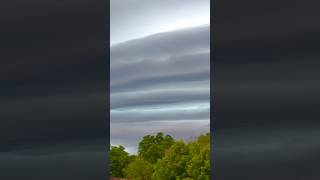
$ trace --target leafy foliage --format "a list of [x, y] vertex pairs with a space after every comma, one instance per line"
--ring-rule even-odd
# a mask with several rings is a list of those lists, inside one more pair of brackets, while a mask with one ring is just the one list
[[130, 161], [130, 159], [129, 154], [124, 150], [126, 149], [122, 146], [116, 147], [117, 146], [112, 146], [110, 152], [110, 175], [116, 177], [124, 177], [123, 169], [125, 168]]
[[209, 180], [210, 178], [210, 135], [209, 133], [205, 135], [201, 135], [196, 142], [193, 142], [189, 143], [190, 154], [191, 158], [187, 165], [186, 170], [189, 176], [195, 179], [204, 180]]
[[153, 172], [153, 169], [152, 164], [147, 161], [143, 159], [138, 157], [139, 158], [137, 158], [129, 164], [125, 170], [125, 172], [126, 176], [131, 178], [135, 180], [150, 180]]
[[162, 180], [174, 180], [187, 177], [186, 167], [189, 160], [190, 160], [189, 151], [187, 147], [183, 141], [178, 141], [169, 149], [164, 158], [158, 161], [155, 166], [155, 171], [153, 175], [153, 179]]
[[163, 136], [165, 135], [161, 132], [158, 132], [156, 136], [148, 135], [143, 137], [142, 141], [139, 144], [138, 154], [144, 159], [150, 162], [151, 163], [156, 163], [158, 159], [160, 159], [165, 155], [165, 151], [173, 144], [174, 144], [174, 139], [170, 136], [169, 135]]
[[210, 133], [199, 136], [196, 140], [186, 143], [183, 141], [176, 141], [169, 135], [164, 136], [164, 134], [160, 132], [155, 136], [150, 135], [144, 136], [139, 144], [138, 155], [129, 156], [124, 150], [123, 146], [117, 147], [113, 147], [111, 150], [111, 159], [111, 175], [119, 177], [129, 177], [134, 180], [210, 180]]

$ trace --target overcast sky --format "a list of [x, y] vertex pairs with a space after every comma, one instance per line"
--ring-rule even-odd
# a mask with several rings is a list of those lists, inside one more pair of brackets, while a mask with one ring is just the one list
[[111, 0], [111, 7], [111, 78], [111, 144], [116, 145], [122, 144], [132, 153], [136, 152], [136, 146], [142, 136], [162, 131], [171, 135], [178, 139], [182, 138], [186, 140], [209, 131], [209, 113], [210, 109], [209, 96], [209, 80], [210, 70], [209, 66], [210, 28], [210, 15], [209, 0], [186, 1], [176, 0], [151, 1], [143, 0]]

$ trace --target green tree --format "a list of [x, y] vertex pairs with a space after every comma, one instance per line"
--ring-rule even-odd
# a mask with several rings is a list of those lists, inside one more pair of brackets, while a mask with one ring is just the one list
[[126, 152], [124, 147], [123, 146], [115, 147], [117, 146], [112, 146], [110, 152], [110, 176], [119, 177], [124, 177], [123, 169], [127, 166], [130, 161], [130, 157], [128, 153]]
[[199, 143], [195, 143], [191, 146], [197, 146], [192, 148], [194, 152], [190, 152], [190, 154], [191, 158], [186, 167], [186, 170], [188, 174], [188, 176], [198, 180], [209, 180], [210, 178], [210, 147], [211, 146], [207, 145], [204, 147], [199, 146]]
[[186, 144], [182, 141], [176, 141], [170, 148], [166, 153], [166, 155], [160, 160], [155, 164], [155, 170], [153, 175], [152, 178], [156, 180], [176, 180], [185, 178], [189, 177], [186, 171], [186, 167], [188, 163], [191, 158], [189, 154], [189, 150]]
[[152, 176], [154, 180], [209, 180], [210, 178], [210, 134], [200, 135], [197, 139], [186, 144], [182, 141], [178, 141], [173, 144], [166, 153], [164, 157], [155, 164], [154, 172], [153, 176]]
[[133, 161], [137, 158], [139, 157], [136, 155], [129, 155], [129, 163]]
[[192, 142], [191, 141], [188, 145], [189, 151], [191, 158], [187, 165], [186, 170], [188, 174], [188, 176], [198, 180], [209, 180], [210, 178], [210, 134], [208, 133], [204, 135], [200, 135], [197, 140], [198, 141]]
[[174, 139], [169, 135], [163, 136], [165, 135], [161, 132], [158, 132], [156, 136], [148, 135], [143, 137], [142, 141], [139, 144], [138, 151], [138, 155], [146, 160], [151, 163], [155, 163], [164, 156], [167, 149], [173, 144], [174, 144]]
[[150, 180], [153, 172], [153, 168], [152, 164], [145, 160], [141, 158], [138, 157], [130, 163], [124, 171], [126, 176], [126, 177], [130, 177], [133, 180]]
[[182, 141], [176, 141], [169, 135], [164, 136], [161, 132], [154, 136], [150, 135], [144, 136], [138, 147], [138, 155], [129, 155], [123, 146], [116, 147], [112, 145], [110, 152], [110, 175], [118, 177], [129, 177], [134, 180], [210, 180], [210, 133], [200, 135], [196, 140], [186, 143]]
[[210, 133], [205, 133], [207, 134], [202, 134], [197, 138], [197, 142], [201, 145], [199, 146], [204, 146], [210, 144]]

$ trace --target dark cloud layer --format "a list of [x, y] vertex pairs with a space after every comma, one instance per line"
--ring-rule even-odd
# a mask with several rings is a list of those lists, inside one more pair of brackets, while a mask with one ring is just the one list
[[225, 1], [215, 0], [215, 6], [216, 12], [214, 61], [213, 65], [214, 99], [213, 125], [215, 129], [214, 142], [214, 167], [215, 179], [231, 180], [236, 179], [254, 180], [258, 179], [265, 180], [269, 179], [280, 180], [285, 179], [296, 180], [320, 178], [319, 169], [320, 161], [318, 140], [320, 127], [319, 122], [320, 117], [318, 112], [320, 99], [319, 47], [320, 26], [317, 22], [320, 16], [317, 3], [310, 1], [299, 2], [282, 0], [278, 1], [237, 1], [229, 0]]
[[106, 177], [106, 147], [109, 143], [107, 137], [107, 74], [107, 56], [108, 40], [107, 25], [108, 19], [106, 9], [108, 1], [89, 1], [83, 0], [77, 1], [70, 0], [62, 2], [48, 1], [28, 1], [2, 2], [0, 6], [1, 15], [0, 44], [0, 92], [0, 117], [1, 121], [0, 132], [0, 179], [88, 179], [102, 179]]
[[[210, 32], [209, 24], [196, 27], [180, 29], [179, 30], [159, 33], [144, 37], [135, 39], [117, 44], [111, 47], [110, 97], [111, 117], [110, 115], [111, 137], [111, 144], [115, 145], [122, 144], [132, 153], [136, 152], [139, 138], [147, 134], [153, 134], [159, 131], [175, 135], [175, 138], [183, 138], [187, 140], [189, 134], [197, 134], [209, 132], [209, 119], [210, 107], [209, 102], [210, 68], [209, 64], [210, 56], [209, 52], [210, 42], [209, 36]], [[195, 126], [196, 122], [200, 125]]]

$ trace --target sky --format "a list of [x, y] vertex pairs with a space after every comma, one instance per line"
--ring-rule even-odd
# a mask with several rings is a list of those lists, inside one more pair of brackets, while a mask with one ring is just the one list
[[110, 66], [110, 84], [111, 88], [110, 101], [111, 110], [110, 127], [110, 139], [112, 145], [124, 145], [130, 153], [136, 153], [138, 141], [145, 135], [161, 131], [171, 135], [177, 139], [189, 140], [203, 133], [209, 132], [210, 124], [209, 118], [210, 108], [209, 96], [210, 88], [210, 70], [209, 66], [210, 60], [210, 0], [190, 1], [170, 0], [158, 1], [136, 0], [111, 0], [110, 36], [111, 52]]

